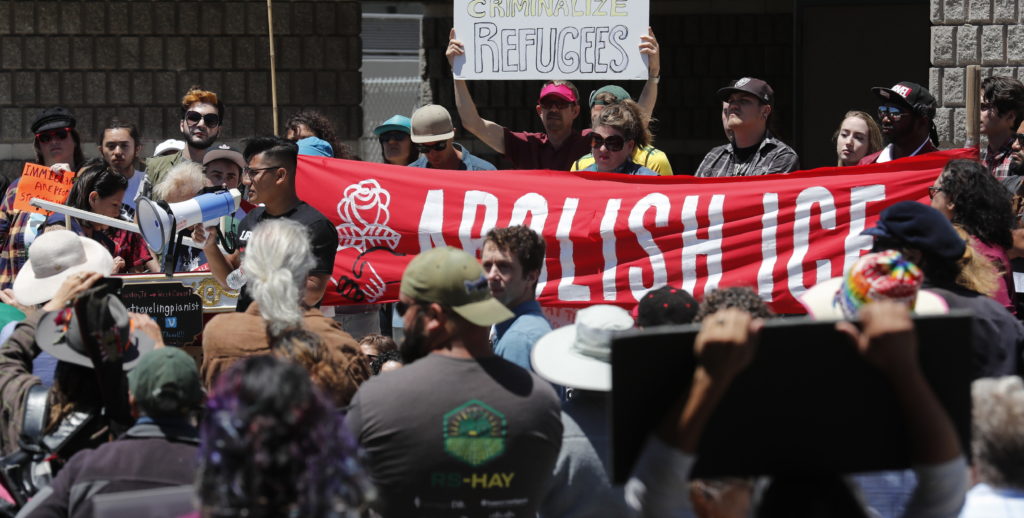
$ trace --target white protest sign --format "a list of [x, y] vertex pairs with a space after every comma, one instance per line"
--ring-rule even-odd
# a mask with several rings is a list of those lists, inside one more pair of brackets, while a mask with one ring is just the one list
[[454, 0], [454, 21], [456, 36], [464, 45], [465, 54], [456, 58], [453, 66], [454, 78], [462, 79], [648, 79], [647, 60], [638, 47], [649, 26], [649, 0]]

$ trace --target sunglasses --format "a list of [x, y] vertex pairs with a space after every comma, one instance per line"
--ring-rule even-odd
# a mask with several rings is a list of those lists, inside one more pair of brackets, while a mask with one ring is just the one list
[[1018, 133], [1013, 136], [1019, 146], [1024, 147], [1024, 133]]
[[40, 133], [35, 135], [39, 142], [44, 144], [49, 142], [54, 139], [59, 140], [64, 140], [70, 135], [70, 128], [61, 128]]
[[931, 186], [929, 187], [928, 188], [928, 194], [930, 199], [934, 199], [935, 197], [939, 192], [943, 192], [943, 189], [941, 187]]
[[188, 111], [185, 115], [185, 119], [190, 126], [196, 125], [202, 120], [208, 128], [214, 128], [218, 127], [221, 121], [219, 115], [215, 114], [201, 114], [195, 111]]
[[901, 108], [894, 106], [880, 106], [878, 109], [879, 120], [887, 116], [894, 120], [898, 120], [908, 113]]
[[252, 168], [246, 167], [242, 169], [242, 175], [247, 178], [251, 181], [261, 172], [280, 168], [282, 166], [269, 166], [271, 167], [256, 168]]
[[437, 151], [443, 151], [447, 146], [447, 141], [433, 144], [418, 144], [417, 147], [419, 152], [425, 154], [429, 153], [430, 150]]
[[596, 150], [601, 148], [602, 146], [606, 147], [609, 151], [616, 152], [621, 151], [625, 143], [625, 139], [620, 136], [612, 136], [605, 138], [600, 135], [595, 133], [591, 133], [591, 147]]
[[394, 141], [401, 142], [410, 138], [407, 134], [400, 132], [390, 132], [379, 136], [379, 143], [384, 144]]
[[560, 110], [564, 110], [570, 107], [571, 103], [566, 101], [556, 101], [548, 100], [546, 101], [542, 100], [539, 104], [543, 109], [548, 110], [556, 109]]

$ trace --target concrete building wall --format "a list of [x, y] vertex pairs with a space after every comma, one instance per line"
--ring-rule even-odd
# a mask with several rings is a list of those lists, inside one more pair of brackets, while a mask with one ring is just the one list
[[931, 67], [929, 73], [929, 87], [940, 103], [935, 122], [943, 146], [962, 146], [965, 141], [966, 94], [965, 87], [967, 65], [982, 65], [982, 78], [994, 75], [1013, 77], [1024, 80], [1024, 0], [930, 0], [931, 34]]
[[[251, 135], [273, 133], [267, 26], [267, 3], [263, 0], [233, 1], [125, 1], [65, 0], [57, 1], [0, 1], [0, 163], [5, 174], [20, 173], [20, 163], [33, 157], [29, 126], [40, 108], [65, 105], [76, 115], [86, 157], [96, 155], [96, 129], [113, 115], [139, 124], [150, 154], [155, 142], [178, 137], [179, 100], [190, 85], [199, 84], [220, 94], [227, 108], [221, 140], [232, 141]], [[274, 1], [273, 16], [276, 50], [278, 106], [282, 125], [289, 115], [305, 107], [320, 109], [336, 123], [340, 139], [357, 140], [361, 131], [361, 83], [360, 2], [354, 0]]]

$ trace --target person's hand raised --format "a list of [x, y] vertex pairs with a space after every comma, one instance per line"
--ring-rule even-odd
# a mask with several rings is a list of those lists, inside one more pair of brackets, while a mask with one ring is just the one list
[[449, 43], [446, 49], [446, 56], [450, 66], [454, 66], [454, 61], [456, 56], [463, 55], [465, 54], [464, 45], [460, 40], [455, 39], [455, 28], [450, 29]]
[[844, 321], [836, 323], [836, 329], [847, 335], [857, 348], [858, 352], [871, 364], [887, 375], [895, 375], [917, 367], [917, 335], [906, 304], [890, 301], [880, 301], [865, 305], [859, 312], [861, 329], [851, 322]]
[[98, 280], [102, 279], [105, 275], [95, 272], [79, 272], [69, 276], [61, 285], [52, 299], [43, 306], [43, 311], [52, 311], [62, 309], [84, 292], [94, 285]]
[[640, 53], [648, 55], [648, 68], [650, 77], [660, 77], [660, 48], [652, 29], [648, 26], [648, 34], [641, 36], [641, 42], [639, 46]]
[[695, 341], [695, 352], [700, 366], [714, 381], [729, 381], [749, 365], [755, 354], [760, 331], [763, 326], [763, 320], [753, 319], [749, 313], [735, 308], [728, 308], [716, 312], [704, 318]]

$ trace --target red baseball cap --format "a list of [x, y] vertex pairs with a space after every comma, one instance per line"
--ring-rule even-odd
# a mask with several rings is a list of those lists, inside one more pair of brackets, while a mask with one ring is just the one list
[[538, 99], [542, 101], [545, 97], [552, 96], [556, 97], [565, 101], [574, 103], [578, 101], [570, 87], [564, 84], [558, 84], [552, 83], [544, 86], [541, 91]]

